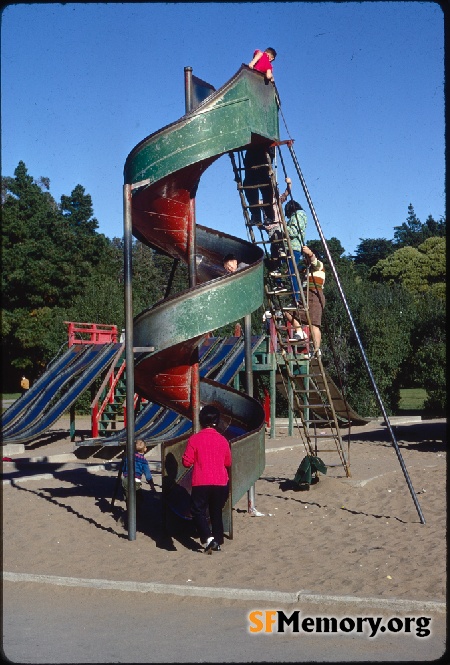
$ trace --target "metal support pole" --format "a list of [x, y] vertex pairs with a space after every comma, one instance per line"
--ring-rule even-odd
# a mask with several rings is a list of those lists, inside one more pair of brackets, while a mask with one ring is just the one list
[[[293, 437], [293, 423], [294, 401], [294, 391], [292, 381], [288, 381], [288, 435]], [[293, 360], [285, 360], [288, 368], [289, 375], [292, 376], [293, 372]]]
[[76, 431], [75, 422], [75, 405], [70, 406], [70, 440], [71, 442], [75, 441], [75, 435]]
[[[187, 234], [188, 240], [188, 262], [189, 282], [191, 288], [197, 284], [196, 266], [196, 226], [195, 199], [191, 198], [190, 205]], [[193, 353], [192, 361], [191, 384], [191, 407], [193, 431], [198, 432], [200, 428], [199, 418], [200, 404], [200, 381], [199, 372], [198, 347]], [[185, 80], [185, 110], [188, 114], [192, 109], [193, 104], [192, 85], [192, 67], [188, 66], [184, 68]]]
[[292, 159], [301, 183], [320, 237], [323, 245], [330, 265], [343, 303], [358, 344], [364, 364], [373, 388], [378, 403], [385, 421], [401, 467], [420, 519], [421, 523], [425, 525], [425, 521], [418, 500], [413, 487], [397, 442], [393, 431], [374, 377], [355, 324], [347, 303], [338, 275], [327, 244], [302, 173], [292, 146], [292, 144], [288, 144]]
[[185, 109], [186, 113], [192, 110], [192, 67], [188, 66], [184, 67], [185, 83]]
[[131, 186], [125, 183], [123, 194], [124, 220], [124, 288], [125, 310], [125, 348], [126, 370], [126, 400], [127, 418], [126, 429], [127, 433], [126, 444], [126, 454], [128, 469], [128, 500], [127, 504], [128, 524], [128, 540], [136, 540], [136, 504], [135, 481], [135, 450], [134, 385], [133, 325], [132, 306], [132, 225], [131, 202]]
[[276, 377], [277, 367], [276, 362], [275, 353], [271, 353], [270, 387], [270, 400], [271, 398], [270, 407], [270, 437], [271, 439], [275, 438], [276, 434]]
[[[251, 323], [251, 314], [246, 314], [244, 320], [244, 340], [245, 362], [245, 366], [246, 386], [247, 394], [253, 397], [254, 391], [252, 363]], [[257, 514], [255, 503], [255, 485], [252, 485], [248, 491], [248, 513]]]
[[246, 386], [247, 394], [253, 397], [254, 393], [254, 389], [252, 365], [252, 353], [251, 330], [251, 314], [246, 314], [244, 320], [244, 341], [245, 363]]

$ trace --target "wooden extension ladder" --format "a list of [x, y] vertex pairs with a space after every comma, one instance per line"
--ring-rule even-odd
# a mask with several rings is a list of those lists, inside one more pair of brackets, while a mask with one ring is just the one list
[[[259, 173], [266, 168], [274, 194], [274, 204], [281, 229], [281, 239], [277, 240], [286, 256], [282, 261], [284, 271], [282, 277], [286, 289], [281, 291], [278, 285], [279, 278], [272, 276], [268, 270], [265, 277], [265, 302], [270, 338], [270, 351], [275, 354], [277, 368], [277, 387], [284, 389], [294, 416], [295, 424], [308, 456], [319, 456], [323, 453], [338, 453], [339, 462], [329, 463], [323, 459], [327, 466], [343, 466], [346, 476], [350, 476], [349, 450], [345, 451], [334, 404], [322, 358], [313, 338], [308, 306], [308, 295], [298, 271], [283, 210], [270, 154], [266, 152], [266, 162], [256, 167]], [[270, 265], [270, 243], [264, 223], [256, 222], [252, 218], [253, 208], [260, 207], [263, 213], [268, 204], [249, 205], [246, 198], [243, 182], [245, 170], [242, 150], [229, 153], [240, 198], [246, 226], [251, 242], [262, 246], [266, 255], [266, 265]], [[290, 341], [293, 330], [291, 320], [292, 315], [299, 321], [299, 313], [303, 310], [308, 324], [303, 327], [307, 339], [303, 342], [295, 343]], [[258, 190], [267, 185], [267, 176], [264, 183], [250, 185]], [[294, 291], [292, 279], [296, 278], [298, 289]]]

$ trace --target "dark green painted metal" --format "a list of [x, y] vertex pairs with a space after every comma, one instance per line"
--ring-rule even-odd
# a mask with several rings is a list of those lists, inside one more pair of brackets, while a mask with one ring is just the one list
[[224, 276], [171, 298], [137, 316], [134, 322], [134, 338], [135, 346], [154, 346], [157, 352], [221, 327], [242, 317], [260, 306], [262, 302], [263, 265], [260, 263], [249, 267], [231, 276]]
[[[202, 404], [216, 404], [221, 410], [221, 420], [219, 430], [230, 440], [233, 461], [231, 476], [231, 496], [224, 509], [224, 529], [229, 532], [232, 527], [231, 509], [256, 481], [265, 469], [265, 432], [261, 425], [264, 420], [264, 413], [261, 405], [244, 393], [235, 390], [204, 378], [200, 385], [200, 395]], [[174, 490], [173, 496], [168, 497], [169, 503], [176, 513], [184, 517], [189, 516], [189, 497], [185, 490], [190, 491], [190, 481], [181, 460], [186, 444], [186, 436], [162, 443], [162, 461], [163, 487], [169, 483]], [[248, 431], [233, 440], [228, 431], [230, 424], [234, 427], [239, 424]], [[183, 491], [176, 484], [181, 482]]]
[[252, 133], [273, 141], [279, 139], [278, 109], [275, 98], [275, 89], [272, 84], [266, 85], [264, 79], [244, 66], [237, 73], [228, 83], [210, 96], [192, 112], [187, 114], [182, 120], [168, 126], [153, 134], [136, 146], [126, 160], [124, 171], [124, 182], [133, 185], [142, 181], [154, 183], [173, 173], [191, 165], [220, 155], [247, 145], [252, 141]]

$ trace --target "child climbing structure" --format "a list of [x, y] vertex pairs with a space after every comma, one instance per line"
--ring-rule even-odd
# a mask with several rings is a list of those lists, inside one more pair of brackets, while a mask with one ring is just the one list
[[[230, 499], [224, 510], [224, 528], [232, 535], [232, 507], [251, 488], [265, 467], [264, 442], [264, 410], [250, 395], [200, 376], [198, 369], [198, 348], [209, 332], [244, 317], [247, 323], [251, 313], [264, 304], [271, 314], [271, 350], [276, 356], [278, 374], [299, 419], [298, 431], [303, 441], [307, 458], [321, 454], [319, 429], [328, 428], [327, 442], [346, 474], [350, 475], [348, 455], [344, 449], [338, 421], [361, 420], [349, 407], [325, 371], [313, 336], [313, 358], [306, 349], [292, 346], [289, 314], [302, 308], [306, 313], [309, 331], [308, 304], [302, 289], [294, 293], [292, 286], [284, 292], [291, 296], [290, 306], [282, 302], [272, 276], [264, 277], [264, 261], [270, 241], [264, 236], [261, 224], [253, 219], [242, 181], [244, 151], [258, 147], [267, 155], [260, 172], [265, 172], [265, 186], [272, 187], [274, 204], [278, 209], [283, 233], [279, 242], [288, 258], [294, 258], [280, 202], [271, 152], [282, 145], [279, 135], [279, 99], [275, 86], [244, 64], [219, 91], [192, 75], [190, 68], [185, 69], [186, 115], [144, 139], [129, 153], [124, 170], [125, 278], [126, 316], [127, 412], [132, 413], [134, 392], [192, 419], [193, 430], [198, 427], [198, 411], [206, 403], [215, 404], [222, 414], [220, 430], [230, 442], [233, 456]], [[201, 176], [214, 161], [227, 153], [231, 158], [249, 237], [246, 241], [198, 224], [195, 215], [195, 199]], [[152, 305], [132, 319], [131, 264], [131, 233], [145, 244], [188, 265], [190, 288]], [[162, 444], [163, 492], [166, 503], [180, 514], [186, 513], [190, 478], [181, 465], [181, 459], [188, 433]], [[222, 258], [227, 253], [236, 255], [246, 266], [234, 273], [224, 273]], [[133, 429], [131, 425], [127, 437], [127, 454], [131, 466], [133, 457]], [[291, 282], [294, 275], [302, 283], [295, 262], [287, 276]], [[261, 240], [256, 239], [255, 226], [261, 231]]]

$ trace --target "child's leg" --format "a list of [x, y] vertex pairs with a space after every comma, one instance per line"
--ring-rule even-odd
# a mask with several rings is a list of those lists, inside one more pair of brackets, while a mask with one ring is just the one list
[[193, 486], [191, 493], [191, 514], [198, 531], [202, 544], [205, 544], [211, 535], [211, 531], [207, 517], [208, 495], [208, 486]]
[[213, 536], [218, 545], [222, 545], [224, 541], [224, 534], [222, 512], [228, 496], [228, 486], [212, 486], [210, 489], [209, 509], [212, 531]]

